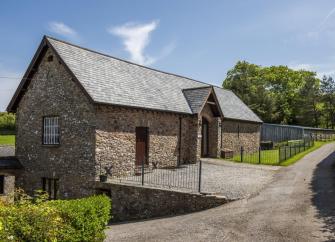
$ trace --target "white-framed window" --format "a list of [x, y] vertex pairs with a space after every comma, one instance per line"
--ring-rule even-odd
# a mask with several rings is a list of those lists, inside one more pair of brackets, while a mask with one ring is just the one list
[[55, 116], [51, 116], [53, 117], [44, 117], [43, 120], [43, 144], [46, 145], [55, 145], [60, 144], [59, 124], [59, 117]]

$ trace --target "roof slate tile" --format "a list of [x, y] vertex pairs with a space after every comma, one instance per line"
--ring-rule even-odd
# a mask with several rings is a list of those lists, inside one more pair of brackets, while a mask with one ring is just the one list
[[[204, 87], [211, 87], [211, 85], [184, 77], [156, 70], [116, 58], [99, 53], [52, 38], [47, 37], [47, 40], [57, 52], [93, 100], [98, 103], [102, 103], [167, 111], [191, 114], [195, 111], [198, 101], [195, 97], [204, 98], [200, 93], [194, 93], [186, 92], [191, 99], [193, 104], [190, 106], [187, 99], [184, 95], [183, 90], [186, 89]], [[257, 122], [262, 122], [236, 95], [231, 92], [218, 87], [213, 87], [218, 98], [221, 109], [225, 118], [243, 120]]]

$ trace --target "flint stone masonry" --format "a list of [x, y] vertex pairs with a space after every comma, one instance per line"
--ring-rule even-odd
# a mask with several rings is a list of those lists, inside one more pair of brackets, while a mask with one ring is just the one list
[[[136, 127], [148, 127], [149, 135], [149, 149], [148, 160], [150, 166], [153, 162], [159, 167], [177, 166], [179, 159], [181, 163], [195, 162], [195, 156], [189, 147], [194, 147], [189, 143], [193, 141], [189, 134], [189, 130], [193, 120], [188, 116], [169, 113], [149, 111], [109, 106], [99, 106], [96, 113], [97, 117], [96, 136], [96, 157], [97, 165], [96, 170], [100, 173], [101, 166], [101, 173], [108, 171], [108, 175], [119, 176], [126, 175], [134, 172], [135, 168]], [[179, 146], [181, 146], [181, 154], [179, 157]], [[180, 136], [180, 127], [181, 129], [181, 139]]]
[[[95, 150], [95, 108], [89, 101], [87, 97], [72, 78], [50, 49], [48, 49], [31, 81], [25, 94], [19, 104], [16, 117], [17, 132], [16, 141], [16, 155], [25, 169], [21, 175], [17, 179], [16, 185], [22, 188], [31, 194], [35, 189], [41, 189], [42, 185], [42, 177], [55, 178], [59, 178], [59, 197], [62, 198], [72, 197], [72, 198], [92, 195], [94, 191], [91, 184], [95, 179], [95, 162], [94, 158]], [[56, 145], [52, 146], [42, 145], [42, 124], [44, 116], [59, 116], [60, 128], [60, 145]], [[47, 57], [53, 55], [53, 62], [48, 62]]]
[[4, 193], [2, 194], [0, 194], [0, 201], [7, 202], [12, 202], [14, 197], [13, 198], [15, 187], [15, 174], [17, 174], [13, 171], [8, 171], [6, 172], [2, 171], [1, 170], [0, 175], [4, 175]]
[[224, 120], [222, 123], [222, 149], [228, 149], [232, 150], [237, 155], [240, 151], [241, 145], [246, 152], [254, 152], [258, 150], [260, 143], [260, 129], [261, 125], [256, 123], [239, 122], [237, 121]]
[[229, 201], [224, 197], [208, 195], [187, 193], [176, 191], [145, 187], [124, 185], [109, 183], [97, 183], [97, 193], [104, 192], [110, 194], [112, 201], [113, 222], [122, 221], [126, 221], [140, 219], [144, 219], [162, 216], [184, 214], [207, 209], [219, 206]]

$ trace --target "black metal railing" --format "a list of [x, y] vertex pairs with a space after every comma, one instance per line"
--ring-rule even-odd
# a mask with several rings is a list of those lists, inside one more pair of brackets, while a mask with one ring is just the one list
[[292, 157], [293, 156], [306, 150], [313, 146], [314, 146], [314, 140], [312, 139], [304, 139], [303, 141], [298, 143], [294, 143], [290, 145], [283, 146], [279, 146], [279, 162], [282, 162]]
[[109, 176], [108, 179], [113, 182], [136, 185], [149, 186], [171, 189], [175, 189], [196, 192], [201, 192], [201, 182], [202, 164], [201, 160], [197, 162], [190, 164], [184, 164], [166, 167], [157, 167], [149, 165], [142, 163], [142, 165], [136, 167], [129, 174]]
[[231, 159], [235, 161], [257, 164], [264, 164], [277, 165], [293, 156], [306, 150], [315, 145], [313, 139], [303, 139], [305, 140], [300, 140], [284, 143], [272, 149], [263, 149], [260, 147], [256, 150], [247, 150], [242, 146], [240, 149], [239, 153], [235, 153]]

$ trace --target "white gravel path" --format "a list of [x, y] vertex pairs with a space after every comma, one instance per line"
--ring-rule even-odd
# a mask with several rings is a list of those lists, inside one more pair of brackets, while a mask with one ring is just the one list
[[265, 185], [270, 183], [273, 178], [273, 175], [282, 167], [276, 166], [256, 165], [241, 163], [235, 163], [218, 159], [203, 159], [202, 189], [202, 191], [222, 195], [230, 199], [239, 199], [249, 197], [258, 193]]

